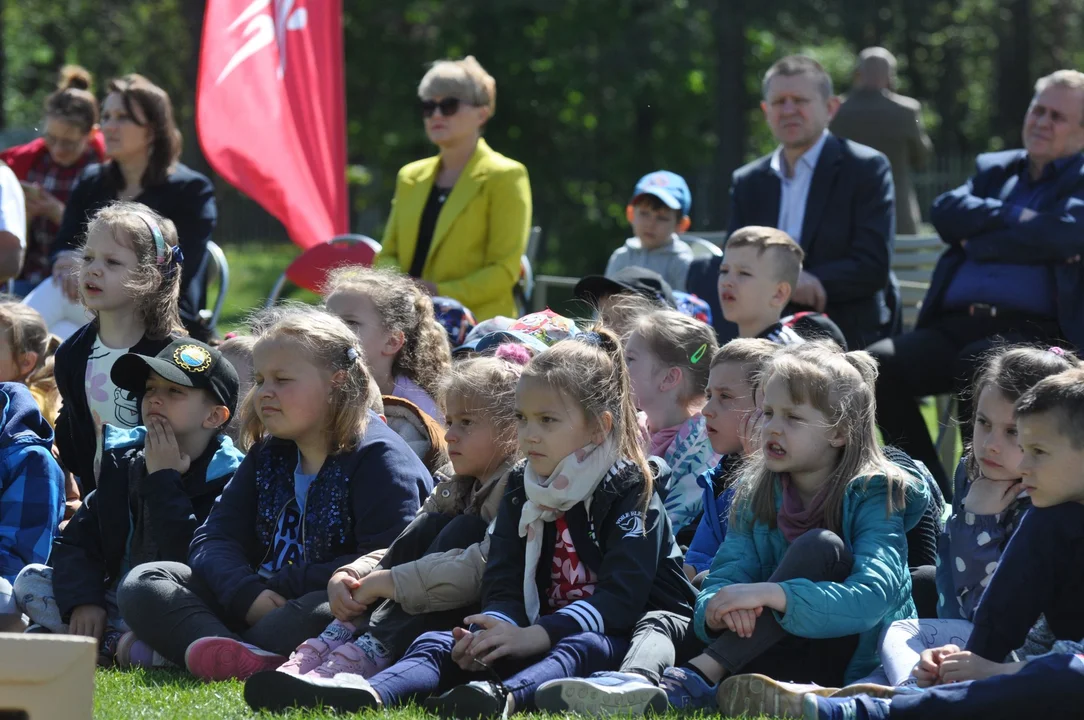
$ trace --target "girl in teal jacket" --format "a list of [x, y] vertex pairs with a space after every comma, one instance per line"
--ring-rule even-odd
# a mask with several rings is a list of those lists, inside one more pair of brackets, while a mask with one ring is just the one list
[[774, 709], [758, 706], [772, 678], [836, 688], [865, 676], [879, 665], [877, 645], [881, 631], [895, 620], [915, 617], [905, 533], [919, 522], [931, 497], [924, 480], [886, 459], [876, 440], [874, 386], [877, 372], [874, 360], [865, 352], [845, 353], [832, 343], [813, 343], [779, 349], [761, 375], [763, 417], [755, 452], [738, 482], [728, 531], [699, 594], [692, 623], [664, 613], [648, 612], [634, 629], [632, 647], [618, 672], [562, 684], [559, 689], [539, 688], [539, 696], [555, 696], [545, 710], [640, 712], [648, 710], [722, 711], [724, 715], [761, 714]]
[[877, 444], [874, 421], [875, 362], [864, 352], [843, 353], [822, 343], [783, 351], [773, 359], [766, 372], [760, 454], [741, 483], [728, 534], [715, 559], [697, 601], [694, 628], [708, 651], [692, 660], [693, 667], [712, 680], [756, 668], [780, 679], [838, 686], [864, 676], [878, 666], [877, 643], [881, 631], [895, 620], [914, 617], [905, 533], [919, 521], [930, 498], [925, 483], [888, 461]]

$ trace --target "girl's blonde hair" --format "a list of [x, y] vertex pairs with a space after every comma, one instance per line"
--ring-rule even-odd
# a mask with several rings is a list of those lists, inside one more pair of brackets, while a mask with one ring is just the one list
[[428, 100], [438, 97], [455, 97], [466, 103], [480, 107], [488, 107], [491, 116], [495, 113], [496, 97], [496, 81], [480, 64], [473, 55], [459, 60], [440, 60], [433, 63], [420, 82], [418, 88], [418, 97], [423, 100]]
[[30, 352], [37, 353], [37, 361], [34, 368], [24, 377], [18, 379], [43, 399], [42, 412], [51, 424], [55, 423], [60, 403], [60, 397], [54, 375], [54, 355], [61, 342], [57, 336], [50, 334], [42, 316], [30, 306], [11, 300], [0, 300], [0, 328], [11, 348], [17, 364], [20, 357]]
[[654, 356], [661, 361], [664, 367], [676, 367], [682, 371], [685, 386], [679, 399], [687, 405], [703, 399], [708, 383], [712, 358], [718, 350], [718, 343], [712, 326], [673, 310], [658, 310], [640, 317], [635, 321], [632, 332], [641, 336]]
[[[910, 477], [883, 454], [876, 437], [874, 386], [878, 372], [875, 358], [863, 351], [844, 353], [834, 342], [819, 341], [781, 348], [768, 363], [762, 375], [762, 384], [777, 377], [782, 381], [792, 401], [800, 404], [807, 403], [825, 415], [830, 428], [845, 438], [836, 465], [826, 482], [827, 494], [824, 500], [825, 528], [839, 534], [842, 530], [842, 509], [844, 496], [852, 483], [864, 477], [866, 484], [873, 475], [885, 475], [889, 491], [886, 512], [890, 514], [903, 505]], [[763, 455], [759, 454], [749, 462], [740, 484], [732, 516], [740, 524], [744, 508], [751, 508], [754, 519], [775, 528], [777, 518], [775, 488], [777, 475], [765, 466]]]
[[[133, 250], [137, 263], [126, 281], [125, 289], [133, 301], [148, 338], [161, 341], [172, 334], [187, 335], [181, 323], [178, 306], [182, 268], [177, 259], [178, 234], [174, 223], [141, 203], [116, 201], [97, 211], [87, 226], [86, 237], [96, 232], [109, 232], [117, 242]], [[162, 262], [158, 262], [158, 250], [152, 227], [160, 232], [165, 246], [165, 253]]]
[[498, 348], [497, 356], [479, 356], [456, 363], [442, 384], [441, 402], [445, 404], [448, 396], [453, 394], [462, 397], [472, 414], [477, 414], [492, 424], [496, 432], [498, 451], [502, 457], [515, 456], [517, 447], [517, 425], [515, 415], [515, 398], [517, 386], [523, 371], [523, 364], [514, 358], [510, 358]]
[[417, 384], [436, 400], [440, 394], [440, 383], [451, 367], [451, 352], [445, 329], [436, 321], [432, 300], [407, 276], [392, 270], [367, 268], [363, 266], [344, 266], [331, 271], [323, 290], [325, 299], [339, 292], [354, 292], [364, 295], [373, 303], [386, 331], [404, 333], [404, 343], [394, 359], [392, 369], [393, 376], [405, 376]]
[[[1014, 403], [1029, 389], [1045, 378], [1079, 366], [1079, 361], [1074, 353], [1059, 348], [1051, 349], [1044, 346], [1028, 346], [1016, 345], [995, 348], [986, 355], [980, 368], [976, 371], [971, 389], [971, 399], [976, 410], [980, 394], [987, 388], [994, 388], [1008, 401]], [[968, 443], [964, 452], [966, 473], [969, 479], [973, 480], [983, 475], [981, 467], [974, 453], [973, 443]]]
[[[297, 344], [299, 362], [308, 362], [330, 375], [331, 386], [325, 431], [328, 438], [328, 451], [332, 454], [351, 450], [356, 447], [367, 426], [371, 375], [366, 369], [363, 351], [355, 335], [341, 319], [316, 308], [295, 305], [279, 312], [274, 322], [263, 330], [256, 342], [254, 350], [269, 341], [284, 340]], [[266, 437], [267, 431], [256, 411], [258, 386], [254, 386], [245, 398], [241, 408], [240, 446], [246, 450]]]
[[577, 403], [583, 411], [589, 424], [597, 427], [605, 413], [609, 413], [613, 423], [612, 432], [619, 458], [631, 460], [641, 471], [644, 479], [643, 506], [645, 511], [652, 495], [654, 478], [643, 451], [623, 348], [617, 335], [597, 324], [593, 329], [570, 339], [563, 340], [533, 358], [523, 371], [522, 378], [537, 381], [562, 394]]

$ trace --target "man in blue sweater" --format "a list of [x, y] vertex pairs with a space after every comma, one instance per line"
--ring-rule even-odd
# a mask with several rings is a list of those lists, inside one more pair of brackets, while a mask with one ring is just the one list
[[[946, 497], [952, 492], [948, 476], [940, 462], [915, 399], [921, 396], [961, 391], [970, 381], [979, 358], [1000, 338], [1009, 342], [1065, 343], [1084, 347], [1084, 226], [1084, 73], [1063, 69], [1039, 80], [1023, 124], [1024, 149], [979, 155], [976, 174], [965, 184], [935, 199], [931, 219], [947, 248], [937, 264], [914, 331], [873, 344], [869, 349], [881, 366], [876, 390], [878, 419], [885, 442], [898, 446], [933, 470]], [[962, 427], [968, 428], [969, 408], [961, 408]]]

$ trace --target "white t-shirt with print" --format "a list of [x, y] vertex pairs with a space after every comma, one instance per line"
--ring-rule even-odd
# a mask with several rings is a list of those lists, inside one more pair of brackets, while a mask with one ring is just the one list
[[112, 366], [118, 358], [129, 352], [129, 348], [115, 349], [105, 346], [100, 339], [96, 338], [87, 362], [85, 381], [85, 388], [88, 405], [94, 418], [97, 434], [100, 439], [102, 423], [107, 423], [119, 428], [133, 428], [139, 424], [139, 404], [137, 396], [114, 385], [110, 375]]

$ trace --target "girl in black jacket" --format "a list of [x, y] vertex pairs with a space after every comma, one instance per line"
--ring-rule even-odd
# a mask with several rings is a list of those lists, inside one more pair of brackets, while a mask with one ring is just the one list
[[84, 306], [95, 318], [70, 336], [56, 351], [54, 368], [57, 387], [63, 403], [56, 422], [56, 442], [62, 465], [78, 478], [83, 497], [96, 488], [96, 453], [105, 423], [125, 431], [140, 425], [137, 395], [116, 386], [111, 379], [112, 363], [129, 352], [152, 357], [184, 333], [178, 312], [182, 256], [174, 223], [140, 203], [118, 202], [99, 210], [88, 225], [77, 273], [79, 292]]
[[615, 336], [604, 330], [559, 343], [530, 361], [518, 385], [516, 403], [519, 448], [528, 461], [513, 472], [492, 531], [491, 552], [483, 579], [481, 613], [464, 619], [468, 628], [422, 634], [396, 665], [369, 678], [344, 674], [318, 683], [309, 678], [267, 672], [251, 677], [246, 687], [245, 698], [256, 709], [321, 704], [345, 710], [402, 704], [412, 697], [444, 692], [429, 703], [442, 715], [485, 717], [532, 708], [535, 688], [547, 680], [615, 667], [626, 651], [634, 622], [648, 609], [664, 609], [688, 615], [696, 594], [682, 572], [681, 560], [663, 504], [653, 490], [653, 476], [642, 453], [621, 345]]

